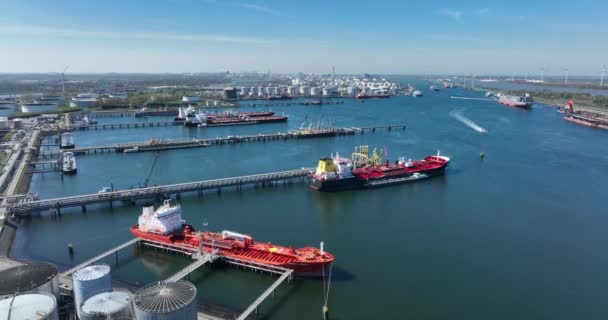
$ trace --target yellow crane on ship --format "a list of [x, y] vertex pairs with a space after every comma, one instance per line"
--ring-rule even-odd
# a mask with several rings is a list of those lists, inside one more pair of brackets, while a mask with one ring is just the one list
[[354, 168], [380, 164], [382, 162], [382, 158], [381, 154], [379, 155], [376, 148], [373, 149], [371, 157], [369, 151], [369, 145], [362, 145], [355, 148], [354, 152], [353, 152], [351, 157], [353, 164]]

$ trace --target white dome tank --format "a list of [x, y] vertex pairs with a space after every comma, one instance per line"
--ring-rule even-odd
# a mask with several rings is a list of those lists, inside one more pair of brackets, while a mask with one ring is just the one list
[[54, 296], [45, 294], [25, 294], [7, 298], [0, 301], [0, 319], [7, 320], [58, 320], [57, 302]]
[[134, 314], [136, 319], [141, 320], [160, 320], [169, 319], [192, 320], [197, 319], [196, 287], [192, 284], [181, 280], [176, 282], [167, 282], [163, 281], [150, 284], [138, 290], [133, 297]]
[[110, 292], [104, 292], [93, 296], [84, 301], [80, 308], [81, 310], [81, 320], [95, 320], [118, 319], [132, 319], [131, 300], [131, 294], [125, 291], [112, 291]]
[[111, 282], [110, 267], [106, 264], [97, 264], [95, 265], [91, 265], [78, 270], [73, 275], [73, 281], [74, 303], [79, 318], [81, 318], [81, 312], [80, 308], [83, 302], [92, 296], [99, 293], [111, 291]]
[[310, 95], [313, 96], [318, 96], [322, 93], [322, 89], [318, 87], [312, 87], [310, 90]]

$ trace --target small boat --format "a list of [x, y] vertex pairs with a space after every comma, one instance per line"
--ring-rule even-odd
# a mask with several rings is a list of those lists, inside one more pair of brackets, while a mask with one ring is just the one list
[[438, 87], [434, 86], [430, 86], [430, 89], [434, 91], [441, 91]]
[[412, 92], [412, 96], [414, 97], [418, 97], [423, 96], [423, 95], [422, 91], [418, 90], [416, 90]]
[[72, 175], [77, 173], [77, 167], [75, 157], [73, 152], [64, 152], [62, 158], [62, 173], [65, 174]]
[[132, 148], [128, 148], [123, 151], [123, 153], [129, 153], [138, 152], [140, 147], [136, 146]]
[[102, 187], [97, 193], [99, 194], [108, 193], [113, 191], [111, 187]]

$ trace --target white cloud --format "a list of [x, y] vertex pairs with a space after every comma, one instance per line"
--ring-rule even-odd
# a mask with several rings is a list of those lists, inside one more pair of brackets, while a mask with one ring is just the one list
[[279, 15], [283, 14], [280, 11], [264, 6], [251, 3], [239, 3], [238, 6], [251, 10], [263, 13], [275, 15]]
[[449, 17], [457, 20], [461, 18], [463, 14], [463, 12], [454, 10], [442, 10], [440, 13]]
[[488, 8], [482, 8], [474, 10], [473, 9], [473, 14], [478, 15], [483, 15], [489, 13], [490, 9]]
[[248, 37], [244, 37], [216, 34], [200, 34], [152, 32], [125, 32], [103, 31], [82, 30], [72, 29], [62, 29], [49, 27], [35, 26], [17, 26], [12, 25], [8, 26], [0, 26], [0, 34], [15, 35], [50, 36], [59, 37], [96, 37], [114, 39], [137, 39], [191, 41], [198, 42], [216, 42], [239, 43], [245, 43], [260, 44], [273, 42], [270, 40]]

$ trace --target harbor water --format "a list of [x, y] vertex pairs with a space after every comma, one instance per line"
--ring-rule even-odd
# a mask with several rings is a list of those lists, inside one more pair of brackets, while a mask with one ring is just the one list
[[[123, 190], [143, 184], [150, 173], [149, 185], [173, 183], [278, 171], [316, 166], [318, 159], [335, 152], [348, 157], [356, 145], [367, 145], [381, 152], [386, 147], [390, 161], [402, 156], [416, 160], [438, 151], [453, 158], [445, 176], [418, 183], [339, 193], [322, 193], [309, 189], [304, 183], [282, 184], [269, 188], [205, 193], [203, 197], [184, 195], [181, 201], [183, 217], [197, 228], [213, 230], [231, 230], [252, 235], [258, 241], [297, 246], [324, 244], [335, 257], [329, 302], [330, 317], [334, 319], [594, 319], [608, 319], [608, 254], [604, 245], [608, 240], [605, 195], [608, 188], [608, 133], [565, 122], [555, 109], [538, 104], [530, 111], [509, 108], [490, 101], [449, 99], [453, 96], [483, 98], [483, 93], [456, 88], [433, 92], [425, 82], [405, 78], [424, 91], [424, 97], [406, 97], [361, 101], [346, 99], [344, 104], [315, 106], [275, 106], [271, 110], [291, 116], [287, 123], [210, 128], [163, 127], [78, 131], [74, 133], [76, 147], [143, 141], [153, 138], [178, 139], [283, 132], [311, 123], [330, 123], [336, 126], [359, 127], [406, 122], [407, 129], [329, 138], [259, 142], [160, 152], [154, 169], [150, 172], [156, 152], [122, 154], [110, 153], [78, 156], [78, 175], [61, 177], [53, 172], [33, 176], [30, 190], [43, 198], [92, 193], [108, 185]], [[131, 238], [128, 228], [137, 221], [143, 204], [90, 205], [84, 214], [79, 208], [63, 209], [60, 218], [45, 213], [22, 221], [11, 253], [17, 258], [50, 261], [64, 269]], [[189, 279], [197, 285], [201, 302], [239, 311], [247, 307], [276, 277], [228, 267], [211, 267], [196, 270]], [[149, 249], [131, 248], [105, 260], [113, 269], [113, 278], [137, 286], [167, 278], [190, 262], [187, 258]], [[299, 280], [280, 287], [275, 301], [271, 297], [261, 305], [260, 316], [269, 319], [319, 319], [321, 312], [323, 289], [321, 280]], [[455, 109], [488, 132], [483, 135], [449, 116]], [[146, 121], [161, 121], [169, 118], [98, 118], [99, 123]], [[68, 255], [68, 242], [74, 246], [74, 256]], [[245, 108], [259, 112], [268, 108]]]

